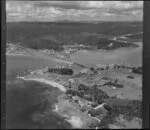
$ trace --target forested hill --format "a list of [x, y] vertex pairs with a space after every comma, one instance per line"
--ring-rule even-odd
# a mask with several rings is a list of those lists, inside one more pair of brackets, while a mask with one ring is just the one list
[[109, 22], [93, 23], [89, 23], [69, 22], [8, 22], [7, 25], [7, 42], [11, 42], [15, 43], [19, 42], [24, 46], [31, 47], [29, 48], [38, 49], [47, 48], [47, 49], [51, 48], [56, 49], [56, 48], [61, 50], [62, 45], [67, 44], [72, 44], [79, 43], [77, 44], [95, 45], [100, 44], [99, 41], [100, 40], [102, 41], [101, 37], [102, 38], [108, 42], [108, 37], [111, 36], [118, 36], [126, 34], [133, 33], [142, 32], [143, 27], [143, 23], [139, 22]]

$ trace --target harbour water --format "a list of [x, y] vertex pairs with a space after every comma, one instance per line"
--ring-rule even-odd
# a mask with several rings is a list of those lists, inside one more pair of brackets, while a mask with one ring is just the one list
[[93, 66], [97, 64], [127, 64], [133, 66], [142, 65], [142, 43], [136, 43], [141, 46], [137, 48], [122, 48], [110, 51], [103, 50], [93, 51], [85, 50], [84, 52], [83, 50], [79, 51], [78, 51], [71, 56], [72, 61], [74, 61], [81, 64], [88, 66]]

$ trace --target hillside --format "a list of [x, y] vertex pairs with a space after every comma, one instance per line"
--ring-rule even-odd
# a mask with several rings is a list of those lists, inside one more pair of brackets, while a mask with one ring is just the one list
[[[96, 46], [98, 49], [105, 48], [109, 45], [111, 41], [108, 40], [109, 37], [119, 36], [124, 34], [140, 32], [142, 31], [142, 23], [138, 22], [112, 22], [92, 23], [88, 23], [68, 22], [9, 22], [11, 23], [7, 23], [7, 42], [17, 43], [19, 42], [24, 46], [34, 49], [48, 49], [61, 50], [64, 48], [61, 46], [68, 44], [76, 44], [74, 43], [80, 44], [84, 44], [92, 46]], [[131, 44], [125, 45], [120, 42], [115, 45], [116, 46], [111, 49], [115, 49], [119, 46], [119, 47], [134, 46], [134, 45], [130, 43]], [[113, 43], [117, 43], [114, 40]]]

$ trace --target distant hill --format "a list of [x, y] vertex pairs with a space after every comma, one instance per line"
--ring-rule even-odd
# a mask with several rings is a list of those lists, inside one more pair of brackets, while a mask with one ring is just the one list
[[137, 34], [133, 34], [125, 37], [128, 37], [126, 38], [139, 39], [143, 39], [143, 33], [139, 33]]
[[66, 21], [62, 21], [58, 22], [8, 22], [7, 25], [7, 42], [11, 42], [15, 43], [19, 42], [24, 46], [35, 49], [47, 49], [51, 48], [60, 50], [62, 49], [62, 45], [67, 44], [74, 44], [76, 43], [89, 45], [93, 45], [102, 44], [98, 41], [102, 41], [101, 38], [109, 40], [108, 39], [109, 37], [122, 35], [131, 33], [142, 32], [143, 30], [143, 23], [139, 22], [111, 22], [91, 23], [72, 22]]

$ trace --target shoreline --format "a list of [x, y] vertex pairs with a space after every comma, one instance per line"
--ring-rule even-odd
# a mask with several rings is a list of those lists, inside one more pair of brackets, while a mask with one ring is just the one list
[[[75, 116], [70, 116], [72, 117], [68, 117], [70, 118], [65, 120], [71, 124], [73, 128], [82, 128], [83, 124], [83, 123], [79, 117]], [[66, 115], [66, 117], [67, 117], [67, 116]]]
[[10, 53], [6, 52], [6, 56], [34, 56], [30, 54], [26, 54], [16, 53]]
[[[15, 51], [10, 53], [11, 52], [6, 52], [6, 55], [11, 56], [11, 55], [14, 56], [29, 56], [40, 57], [46, 59], [55, 61], [59, 63], [71, 64], [69, 65], [71, 65], [76, 63], [76, 59], [75, 61], [71, 58], [67, 59], [66, 58], [64, 59], [60, 59], [56, 56], [53, 57], [51, 54], [46, 55], [48, 54], [41, 52], [32, 50], [34, 51], [31, 51], [30, 49], [30, 53], [26, 52], [22, 53], [23, 52], [18, 52], [17, 54], [17, 50], [15, 53]], [[128, 54], [130, 49], [126, 48], [117, 48], [119, 49], [111, 50], [102, 50], [104, 49], [95, 50], [94, 49], [94, 54], [95, 52], [98, 53], [102, 53], [100, 52], [104, 53], [102, 52], [107, 53], [108, 51], [108, 55], [110, 53], [116, 53], [118, 51], [119, 54], [121, 51], [121, 55], [126, 55]], [[141, 45], [137, 48], [133, 48], [135, 49], [133, 51], [131, 47], [131, 52], [135, 51], [135, 54], [137, 50], [141, 50], [142, 45], [141, 43], [143, 42], [134, 42], [134, 44]], [[93, 51], [91, 51], [85, 50], [91, 53], [93, 52]], [[80, 50], [79, 50], [77, 51], [76, 51], [78, 55], [78, 51], [79, 51], [80, 54]], [[112, 55], [113, 56], [112, 58], [117, 56], [113, 55]], [[109, 57], [106, 59], [109, 60]], [[72, 57], [72, 55], [70, 56]]]
[[[10, 53], [6, 52], [6, 56], [33, 56], [37, 57], [37, 55], [26, 54], [16, 53]], [[70, 61], [60, 60], [62, 59], [53, 58], [49, 57], [50, 59], [56, 61], [56, 62], [60, 62], [68, 64], [74, 64], [74, 63]]]
[[88, 112], [82, 113], [81, 114], [81, 110], [76, 107], [79, 105], [72, 103], [74, 102], [68, 102], [64, 97], [60, 95], [59, 97], [58, 95], [58, 101], [55, 105], [54, 103], [53, 113], [54, 112], [61, 116], [62, 117], [64, 117], [66, 121], [70, 124], [71, 124], [71, 128], [76, 129], [87, 129], [90, 122], [91, 125], [92, 123], [93, 122], [100, 123], [100, 120], [96, 118], [94, 118], [91, 116], [86, 113]]
[[[57, 104], [58, 103], [54, 104], [54, 107], [53, 112], [59, 113], [58, 114], [62, 117], [64, 117], [67, 122], [71, 124], [72, 128], [75, 128], [79, 129], [77, 128], [82, 128], [84, 123], [82, 121], [80, 117], [79, 116], [64, 114], [63, 114], [59, 111], [61, 110]], [[28, 78], [17, 76], [17, 78], [28, 81], [35, 81], [40, 82], [42, 83], [51, 85], [52, 87], [56, 87], [61, 90], [61, 91], [66, 92], [66, 88], [62, 85], [58, 83], [48, 80], [47, 80], [43, 78]]]
[[64, 92], [66, 92], [66, 88], [62, 85], [53, 81], [47, 80], [43, 78], [28, 78], [17, 76], [18, 79], [20, 79], [28, 81], [35, 81], [39, 82], [50, 85], [59, 89]]
[[55, 104], [54, 107], [53, 112], [55, 112], [61, 116], [62, 117], [64, 117], [67, 122], [71, 124], [72, 128], [82, 128], [83, 124], [84, 124], [80, 117], [72, 115], [72, 117], [70, 114], [70, 116], [66, 114], [61, 114], [60, 110], [59, 109], [57, 104]]

